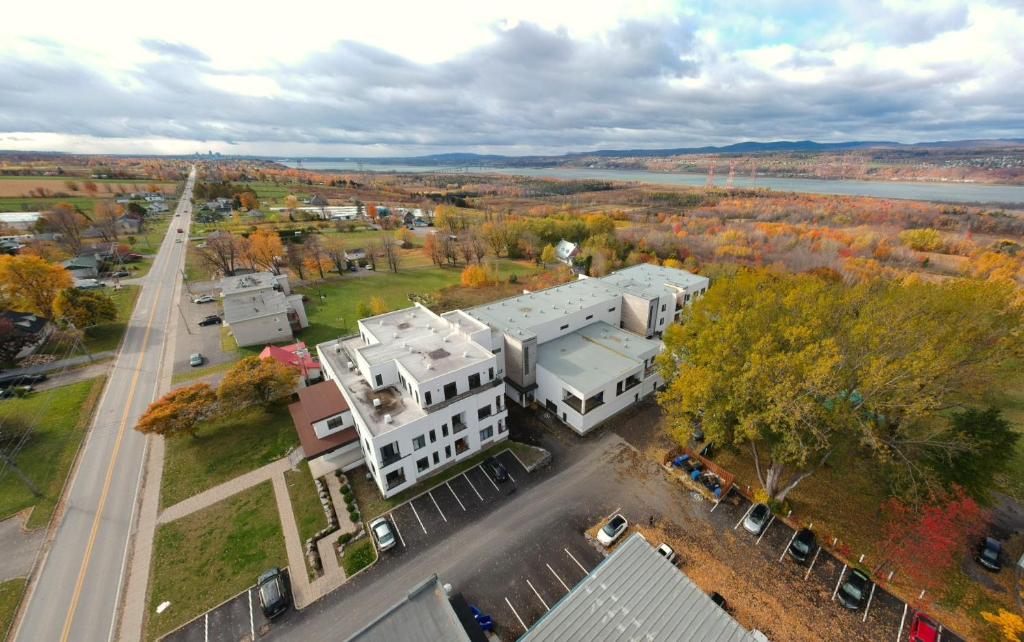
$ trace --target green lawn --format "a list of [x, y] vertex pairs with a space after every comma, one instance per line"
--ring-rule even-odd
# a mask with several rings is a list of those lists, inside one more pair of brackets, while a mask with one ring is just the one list
[[115, 321], [103, 323], [86, 329], [84, 342], [88, 350], [92, 353], [118, 349], [135, 306], [136, 301], [141, 291], [141, 286], [133, 285], [125, 285], [116, 290], [108, 289], [108, 293], [114, 301], [117, 308], [117, 317]]
[[8, 472], [0, 481], [0, 520], [30, 506], [35, 506], [28, 523], [29, 529], [46, 525], [61, 494], [69, 470], [88, 428], [94, 409], [106, 380], [105, 376], [17, 398], [0, 402], [0, 422], [22, 421], [35, 426], [32, 436], [16, 459], [16, 463], [45, 495], [37, 499], [17, 476]]
[[159, 216], [146, 218], [143, 230], [140, 234], [133, 236], [134, 242], [130, 244], [134, 252], [156, 254], [170, 226], [176, 204], [173, 200], [166, 203], [171, 211]]
[[26, 586], [27, 580], [23, 578], [20, 578], [11, 580], [0, 582], [0, 640], [6, 640], [16, 611]]
[[260, 408], [249, 408], [206, 422], [200, 426], [197, 437], [182, 436], [167, 440], [160, 505], [167, 507], [214, 486], [283, 457], [299, 444], [286, 404], [282, 403], [267, 410]]
[[365, 537], [355, 543], [345, 546], [342, 556], [342, 566], [347, 577], [350, 577], [359, 571], [368, 566], [376, 561], [376, 550], [369, 538]]
[[[267, 481], [205, 509], [160, 527], [155, 534], [147, 612], [146, 639], [151, 640], [183, 624], [255, 583], [259, 574], [272, 567], [284, 567], [287, 563], [283, 536], [271, 482]], [[155, 607], [165, 601], [170, 601], [170, 606], [162, 614], [156, 614]]]
[[61, 203], [67, 203], [87, 213], [91, 214], [94, 210], [96, 198], [87, 197], [45, 198], [23, 197], [0, 197], [0, 211], [9, 212], [32, 211], [46, 211]]
[[214, 374], [225, 372], [231, 369], [235, 364], [235, 362], [228, 362], [205, 367], [190, 368], [187, 370], [173, 375], [172, 380], [172, 384], [177, 384]]
[[315, 534], [327, 526], [327, 520], [323, 508], [307, 463], [303, 462], [297, 470], [289, 470], [285, 472], [285, 477], [293, 510], [299, 530], [300, 539], [303, 543]]
[[1014, 457], [1009, 463], [1006, 470], [998, 479], [999, 489], [1013, 497], [1018, 501], [1024, 502], [1024, 364], [1014, 362], [1007, 365], [1005, 376], [1005, 391], [994, 395], [988, 402], [1001, 409], [1003, 417], [1023, 436], [1018, 440], [1015, 448]]
[[[311, 346], [356, 331], [356, 310], [360, 302], [368, 303], [373, 296], [381, 297], [389, 309], [397, 309], [413, 305], [408, 298], [410, 293], [422, 295], [430, 294], [460, 281], [461, 268], [445, 268], [428, 267], [402, 271], [398, 273], [382, 272], [376, 275], [356, 277], [351, 276], [339, 277], [335, 274], [322, 284], [313, 284], [295, 291], [309, 296], [306, 309], [311, 325], [300, 334], [299, 338]], [[505, 280], [511, 274], [521, 275], [531, 273], [533, 267], [522, 263], [500, 259], [498, 266], [500, 277]], [[327, 296], [322, 304], [319, 297], [320, 292]]]

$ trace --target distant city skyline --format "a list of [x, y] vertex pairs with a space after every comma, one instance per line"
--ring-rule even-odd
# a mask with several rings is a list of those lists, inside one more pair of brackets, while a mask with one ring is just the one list
[[887, 140], [903, 142], [1024, 137], [1024, 5], [1011, 0], [843, 2], [756, 0], [745, 3], [640, 1], [376, 3], [351, 7], [325, 1], [293, 3], [278, 17], [250, 4], [183, 1], [153, 11], [123, 0], [85, 4], [62, 1], [45, 4], [20, 3], [5, 9], [0, 31], [0, 149], [111, 153], [205, 153], [280, 156], [414, 156], [458, 151], [509, 155], [554, 154], [595, 149], [662, 148], [728, 144], [748, 140]]

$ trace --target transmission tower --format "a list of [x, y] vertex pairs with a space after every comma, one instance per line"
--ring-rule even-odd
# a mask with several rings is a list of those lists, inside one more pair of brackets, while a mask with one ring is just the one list
[[757, 171], [756, 162], [752, 161], [751, 164], [751, 177], [752, 187], [756, 187]]
[[707, 188], [711, 188], [714, 187], [714, 173], [716, 165], [716, 160], [712, 159], [709, 167], [707, 176], [706, 185]]
[[729, 172], [726, 185], [727, 189], [734, 189], [734, 183], [735, 177], [736, 161], [734, 160], [730, 161], [730, 165]]

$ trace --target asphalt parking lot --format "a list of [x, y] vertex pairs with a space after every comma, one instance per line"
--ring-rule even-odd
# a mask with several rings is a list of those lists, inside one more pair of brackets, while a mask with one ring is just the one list
[[200, 304], [192, 303], [195, 297], [208, 293], [216, 298], [218, 294], [215, 284], [211, 283], [190, 283], [191, 293], [183, 288], [178, 305], [177, 336], [174, 363], [174, 373], [190, 371], [189, 356], [193, 353], [200, 352], [205, 358], [203, 367], [232, 361], [238, 356], [224, 353], [222, 349], [220, 325], [198, 326], [199, 321], [209, 315], [223, 316], [219, 299], [212, 303]]
[[[898, 642], [907, 638], [911, 622], [916, 611], [876, 582], [864, 607], [856, 611], [847, 610], [839, 604], [835, 594], [849, 575], [851, 569], [819, 544], [830, 545], [834, 542], [818, 542], [809, 560], [805, 565], [804, 580], [807, 584], [807, 591], [827, 591], [835, 605], [835, 618], [843, 623], [843, 627], [856, 627], [870, 624], [885, 633], [886, 638]], [[709, 519], [718, 529], [732, 529], [742, 537], [748, 538], [750, 547], [767, 560], [780, 564], [798, 564], [785, 553], [796, 531], [783, 521], [773, 517], [759, 536], [745, 532], [742, 523], [752, 506], [750, 501], [733, 492], [728, 501], [708, 505]], [[948, 642], [961, 641], [960, 637], [947, 630], [941, 630], [940, 639]]]
[[207, 642], [215, 640], [237, 642], [241, 640], [254, 640], [270, 631], [271, 627], [287, 620], [292, 613], [290, 609], [275, 619], [273, 624], [263, 616], [259, 601], [255, 585], [203, 615], [193, 620], [162, 638], [166, 642]]

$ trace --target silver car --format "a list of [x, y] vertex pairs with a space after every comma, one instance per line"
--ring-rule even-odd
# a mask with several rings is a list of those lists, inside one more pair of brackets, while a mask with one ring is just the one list
[[377, 542], [378, 550], [384, 551], [394, 547], [396, 540], [390, 524], [386, 518], [382, 517], [370, 522], [370, 528]]
[[189, 363], [191, 367], [196, 367], [202, 365], [204, 362], [204, 356], [200, 353], [192, 353], [189, 358]]
[[760, 535], [764, 529], [771, 515], [771, 509], [765, 504], [759, 503], [754, 505], [743, 522], [744, 529], [755, 535]]

